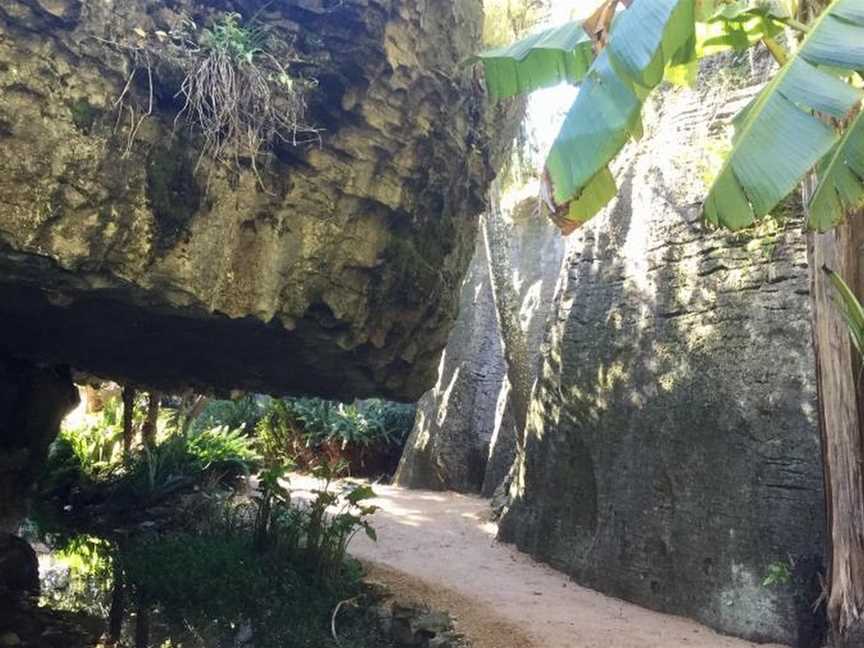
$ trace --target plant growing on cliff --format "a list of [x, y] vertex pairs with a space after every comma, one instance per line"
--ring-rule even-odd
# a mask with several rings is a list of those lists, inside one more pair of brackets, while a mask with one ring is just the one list
[[293, 78], [282, 64], [267, 50], [267, 35], [263, 28], [242, 24], [240, 14], [228, 13], [201, 34], [198, 51], [187, 68], [180, 92], [186, 102], [178, 116], [202, 135], [204, 140], [202, 154], [222, 161], [232, 159], [239, 165], [241, 158], [248, 158], [257, 172], [257, 162], [266, 146], [278, 139], [296, 146], [304, 140], [297, 135], [316, 133], [315, 129], [305, 124], [306, 102], [300, 79]]
[[[179, 86], [171, 89], [184, 102], [174, 121], [175, 128], [184, 123], [201, 141], [199, 164], [206, 157], [220, 163], [230, 162], [239, 170], [246, 160], [260, 180], [260, 163], [269, 147], [279, 141], [295, 146], [319, 139], [318, 130], [306, 122], [306, 92], [315, 83], [288, 72], [286, 57], [275, 56], [269, 31], [255, 19], [245, 22], [239, 13], [229, 12], [216, 19], [208, 28], [199, 29], [194, 21], [187, 19], [169, 32], [157, 31], [151, 34], [139, 29], [135, 31], [136, 43], [119, 45], [132, 57], [133, 69], [117, 102], [119, 124], [128, 113], [128, 154], [145, 119], [154, 113], [157, 83], [172, 83], [175, 77], [181, 79]], [[147, 97], [143, 105], [137, 105], [132, 96], [136, 75], [146, 74]], [[162, 67], [170, 71], [161, 79], [155, 76]]]

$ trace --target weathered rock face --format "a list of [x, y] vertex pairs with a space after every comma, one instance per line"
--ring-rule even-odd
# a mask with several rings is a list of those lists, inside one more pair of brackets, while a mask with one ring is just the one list
[[[485, 142], [486, 105], [470, 71], [456, 66], [480, 43], [480, 0], [287, 0], [275, 3], [252, 0], [115, 1], [86, 3], [76, 0], [4, 0], [0, 5], [0, 352], [166, 389], [187, 385], [356, 397], [370, 394], [414, 400], [434, 382], [439, 355], [456, 314], [457, 290], [469, 260], [493, 153]], [[185, 18], [202, 27], [233, 11], [265, 23], [276, 58], [291, 62], [290, 72], [318, 82], [308, 94], [308, 122], [322, 129], [320, 145], [276, 144], [269, 164], [257, 178], [246, 159], [229, 169], [200, 156], [201, 138], [176, 124], [179, 80], [156, 62], [148, 70], [135, 48], [153, 48]], [[132, 127], [152, 102], [152, 112], [134, 132]]]
[[38, 594], [40, 589], [38, 562], [36, 554], [26, 541], [13, 535], [0, 532], [0, 598], [5, 604], [4, 595], [16, 595], [25, 593]]
[[30, 489], [42, 466], [49, 446], [56, 436], [63, 418], [78, 402], [78, 393], [67, 370], [37, 367], [30, 363], [6, 359], [0, 356], [0, 536], [5, 532], [14, 532], [26, 511], [26, 502]]
[[[515, 498], [502, 523], [501, 536], [593, 588], [646, 606], [695, 618], [722, 631], [752, 639], [811, 645], [818, 633], [812, 610], [823, 548], [823, 499], [808, 307], [808, 272], [800, 216], [735, 235], [705, 231], [700, 221], [701, 163], [693, 154], [709, 135], [709, 125], [734, 114], [723, 84], [713, 80], [710, 91], [665, 92], [645, 123], [654, 125], [623, 166], [621, 195], [608, 213], [577, 234], [547, 340], [550, 346], [529, 418], [527, 444], [511, 494]], [[793, 576], [789, 584], [762, 585], [771, 565], [784, 562]], [[751, 88], [731, 94], [739, 108], [755, 90]]]
[[[516, 430], [508, 402], [509, 387], [489, 268], [487, 247], [480, 232], [473, 258], [461, 292], [459, 315], [441, 361], [437, 385], [420, 399], [414, 428], [405, 448], [394, 482], [405, 487], [483, 493], [489, 497], [502, 481], [513, 463], [516, 447]], [[539, 367], [540, 347], [563, 255], [563, 242], [555, 227], [537, 212], [537, 199], [532, 197], [507, 210], [505, 215], [511, 232], [510, 245], [514, 263], [512, 278], [520, 309], [520, 322], [529, 340], [529, 348], [536, 350], [535, 363]]]
[[461, 291], [459, 315], [440, 363], [438, 381], [419, 401], [414, 427], [406, 444], [394, 482], [402, 487], [475, 492], [481, 489], [489, 439], [493, 436], [497, 400], [506, 369], [497, 325], [485, 246], [481, 234]]

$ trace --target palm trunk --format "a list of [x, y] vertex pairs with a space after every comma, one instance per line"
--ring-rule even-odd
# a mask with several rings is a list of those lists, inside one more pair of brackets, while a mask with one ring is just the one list
[[851, 344], [847, 327], [834, 300], [834, 288], [821, 268], [826, 266], [838, 272], [860, 297], [862, 289], [860, 255], [862, 229], [853, 217], [848, 222], [825, 234], [808, 233], [808, 259], [811, 270], [811, 297], [814, 351], [816, 362], [828, 532], [828, 556], [829, 572], [826, 585], [827, 609], [833, 645], [839, 647], [864, 646], [864, 507], [864, 482], [862, 478], [864, 447], [862, 440], [861, 393], [858, 387], [861, 363]]
[[123, 453], [124, 459], [130, 456], [134, 433], [133, 427], [134, 423], [134, 404], [136, 391], [134, 387], [127, 385], [122, 389], [123, 417]]
[[114, 578], [111, 603], [109, 614], [108, 635], [109, 644], [116, 645], [120, 642], [122, 635], [122, 628], [126, 610], [126, 594], [123, 579], [123, 572], [119, 565], [119, 561], [115, 558], [114, 572], [113, 576]]
[[160, 396], [159, 392], [153, 391], [149, 392], [147, 413], [145, 421], [142, 427], [142, 441], [145, 448], [150, 449], [154, 448], [156, 444], [157, 423], [160, 406], [159, 404]]
[[135, 648], [149, 648], [150, 644], [150, 610], [143, 605], [139, 605], [136, 612], [135, 636], [134, 638]]

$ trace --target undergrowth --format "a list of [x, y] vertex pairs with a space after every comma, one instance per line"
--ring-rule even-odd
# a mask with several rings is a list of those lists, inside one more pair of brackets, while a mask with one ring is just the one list
[[372, 475], [376, 473], [392, 473], [408, 435], [413, 425], [415, 410], [414, 406], [373, 399], [349, 404], [315, 398], [272, 399], [255, 429], [264, 455], [308, 469], [316, 465], [321, 456], [333, 461], [344, 460], [353, 475]]
[[[206, 505], [197, 507], [195, 517], [156, 531], [124, 530], [111, 542], [95, 537], [51, 532], [54, 556], [69, 568], [68, 577], [74, 588], [50, 588], [46, 600], [56, 607], [93, 610], [109, 620], [115, 634], [108, 638], [113, 645], [131, 645], [143, 621], [156, 645], [195, 647], [250, 644], [264, 648], [381, 648], [391, 645], [364, 616], [360, 566], [345, 553], [348, 541], [359, 531], [375, 536], [369, 520], [376, 508], [365, 503], [374, 494], [368, 486], [342, 485], [335, 481], [345, 467], [334, 463], [319, 468], [320, 487], [309, 495], [294, 495], [285, 476], [286, 468], [275, 466], [263, 472], [259, 492], [251, 499], [214, 491], [196, 495]], [[338, 618], [338, 639], [334, 639], [331, 626], [339, 602], [343, 609]], [[241, 628], [247, 633], [245, 641], [237, 638]]]

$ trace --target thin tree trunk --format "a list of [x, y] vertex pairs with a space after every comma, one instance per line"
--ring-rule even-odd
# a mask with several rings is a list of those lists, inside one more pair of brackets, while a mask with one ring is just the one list
[[136, 395], [135, 387], [127, 385], [122, 389], [123, 417], [123, 455], [125, 459], [130, 456], [134, 433], [133, 427], [134, 423], [134, 403]]
[[135, 648], [149, 648], [150, 626], [149, 610], [144, 605], [138, 605], [136, 613], [135, 638]]
[[828, 532], [828, 550], [827, 609], [834, 646], [842, 647], [864, 646], [864, 507], [864, 482], [862, 478], [864, 447], [862, 442], [861, 405], [858, 381], [861, 363], [851, 344], [847, 328], [834, 297], [834, 288], [822, 270], [823, 265], [839, 273], [860, 297], [862, 287], [859, 258], [862, 232], [853, 217], [848, 222], [824, 234], [808, 233], [808, 258], [811, 275], [811, 297], [814, 349], [816, 362]]
[[114, 579], [111, 604], [109, 614], [109, 624], [108, 637], [109, 643], [116, 645], [120, 641], [122, 634], [122, 627], [126, 609], [126, 594], [123, 579], [123, 575], [122, 570], [119, 566], [119, 562], [115, 557], [114, 575]]
[[507, 364], [507, 373], [511, 386], [510, 398], [516, 425], [517, 439], [517, 453], [523, 446], [525, 429], [533, 385], [532, 358], [525, 333], [519, 321], [520, 300], [513, 282], [513, 265], [511, 257], [509, 228], [501, 211], [499, 201], [500, 190], [497, 180], [489, 191], [489, 208], [481, 219], [489, 264], [493, 296]]
[[142, 427], [142, 441], [145, 448], [150, 449], [154, 448], [156, 444], [157, 423], [160, 406], [159, 404], [160, 398], [160, 393], [155, 391], [150, 391], [148, 397], [148, 407], [145, 421]]

